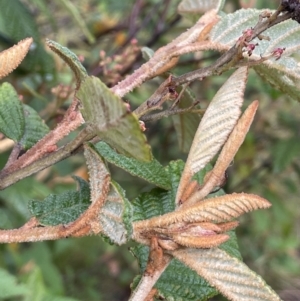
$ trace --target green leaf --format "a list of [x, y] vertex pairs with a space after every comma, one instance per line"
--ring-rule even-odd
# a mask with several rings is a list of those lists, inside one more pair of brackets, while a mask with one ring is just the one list
[[18, 281], [16, 277], [10, 274], [5, 270], [1, 268], [0, 269], [0, 300], [8, 298], [24, 296], [29, 293], [29, 289], [23, 284], [19, 284], [17, 283]]
[[139, 177], [164, 189], [170, 189], [170, 183], [168, 175], [163, 167], [157, 160], [153, 159], [149, 162], [144, 162], [118, 154], [108, 145], [102, 141], [95, 145], [97, 151], [104, 159], [113, 164], [123, 169], [128, 172], [132, 175]]
[[54, 63], [52, 57], [45, 51], [42, 43], [40, 43], [40, 37], [37, 25], [35, 22], [35, 20], [26, 6], [22, 2], [18, 0], [1, 2], [0, 0], [0, 32], [12, 40], [13, 44], [17, 43], [16, 42], [28, 37], [33, 37], [35, 43], [29, 52], [21, 66], [27, 70], [25, 71], [31, 72], [35, 71], [43, 73], [52, 73], [54, 70]]
[[131, 235], [132, 229], [132, 206], [130, 202], [126, 199], [124, 190], [116, 183], [112, 183], [110, 191], [107, 197], [107, 200], [101, 209], [99, 216], [100, 223], [102, 227], [102, 233], [107, 236], [110, 240], [112, 242], [119, 245], [123, 244], [127, 242]]
[[[183, 113], [185, 114], [180, 114], [172, 116], [173, 123], [176, 131], [180, 150], [183, 152], [188, 153], [195, 135], [196, 131], [201, 119], [199, 115], [194, 113]], [[195, 97], [191, 93], [191, 91], [187, 89], [184, 93], [180, 100], [179, 105], [181, 109], [190, 107], [195, 101]]]
[[16, 142], [20, 140], [24, 133], [25, 127], [25, 120], [22, 105], [18, 97], [17, 93], [11, 84], [7, 83], [3, 83], [0, 87], [0, 131], [6, 136]]
[[90, 203], [90, 191], [88, 183], [78, 177], [73, 177], [78, 183], [78, 191], [68, 191], [59, 195], [55, 195], [51, 194], [43, 201], [31, 200], [29, 203], [29, 209], [32, 215], [36, 217], [42, 225], [50, 225], [52, 226], [60, 224], [66, 224], [71, 222], [75, 220], [89, 207]]
[[[171, 199], [175, 200], [176, 195], [179, 183], [185, 164], [182, 160], [178, 160], [174, 161], [170, 161], [166, 168], [165, 168], [167, 173], [168, 173], [171, 185], [170, 196]], [[175, 208], [175, 206], [174, 209], [172, 209], [172, 212]], [[175, 202], [172, 206], [174, 206]]]
[[140, 220], [148, 219], [152, 217], [161, 215], [165, 213], [174, 211], [175, 207], [174, 202], [171, 198], [171, 191], [166, 192], [160, 188], [156, 188], [148, 192], [140, 194], [137, 198], [133, 200], [132, 204], [134, 208], [133, 218], [133, 222]]
[[25, 130], [23, 136], [19, 142], [21, 144], [22, 148], [26, 150], [30, 148], [35, 144], [49, 132], [49, 128], [48, 127], [40, 117], [36, 111], [30, 107], [26, 105], [23, 105], [25, 120]]
[[54, 41], [47, 39], [46, 42], [50, 49], [61, 57], [64, 61], [71, 69], [74, 73], [77, 83], [76, 88], [78, 89], [82, 81], [87, 77], [87, 73], [86, 70], [81, 63], [76, 55], [66, 47], [65, 47]]
[[184, 167], [184, 162], [180, 160], [176, 161], [171, 161], [165, 169], [170, 182], [171, 188], [168, 192], [159, 188], [156, 188], [148, 192], [140, 194], [137, 198], [132, 201], [132, 204], [134, 208], [133, 217], [133, 221], [148, 219], [152, 217], [161, 215], [175, 210], [175, 202], [174, 202], [177, 189], [181, 174]]
[[298, 137], [291, 137], [293, 138], [281, 140], [277, 143], [276, 143], [272, 149], [273, 164], [273, 168], [274, 172], [280, 172], [284, 170], [296, 157], [299, 157], [300, 150], [300, 146]]
[[141, 131], [138, 120], [132, 113], [128, 111], [123, 101], [109, 90], [98, 78], [92, 77], [88, 77], [82, 84], [76, 95], [82, 104], [82, 113], [85, 120], [96, 132], [102, 139], [123, 154], [130, 156], [142, 161], [150, 161], [152, 158], [150, 148], [146, 141], [146, 137]]

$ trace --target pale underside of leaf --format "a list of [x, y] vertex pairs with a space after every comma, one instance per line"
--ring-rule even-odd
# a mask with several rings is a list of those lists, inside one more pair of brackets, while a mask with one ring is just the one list
[[269, 208], [271, 205], [268, 201], [256, 195], [241, 193], [236, 193], [213, 198], [202, 201], [183, 209], [146, 220], [135, 222], [134, 227], [135, 230], [150, 230], [156, 228], [168, 227], [172, 224], [181, 223], [186, 223], [213, 222], [218, 223], [231, 220], [247, 212], [259, 209]]
[[126, 243], [127, 239], [127, 231], [123, 222], [124, 205], [124, 201], [114, 184], [111, 184], [111, 188], [106, 201], [101, 210], [99, 216], [99, 220], [101, 224], [102, 228], [102, 232], [107, 236], [115, 243], [119, 245]]
[[197, 272], [201, 276], [207, 280], [210, 284], [214, 286], [224, 295], [232, 301], [277, 301], [281, 300], [277, 294], [267, 285], [263, 279], [252, 271], [243, 263], [222, 250], [216, 248], [212, 249], [182, 249], [171, 252], [174, 257], [178, 259]]
[[201, 188], [197, 191], [189, 198], [184, 202], [184, 206], [190, 205], [198, 201], [203, 199], [212, 191], [214, 187], [218, 186], [222, 180], [226, 171], [244, 140], [246, 135], [253, 120], [256, 111], [258, 107], [258, 101], [254, 101], [245, 111], [241, 118], [238, 121], [225, 144], [221, 152], [213, 169], [209, 174]]
[[214, 157], [226, 140], [236, 123], [240, 115], [244, 92], [248, 73], [248, 70], [245, 66], [235, 71], [219, 90], [209, 105], [201, 121], [194, 138], [185, 167], [180, 182], [176, 198], [176, 204], [179, 204], [181, 198], [185, 188], [191, 179], [192, 176], [199, 171]]
[[102, 194], [103, 192], [103, 184], [104, 182], [110, 175], [104, 163], [98, 153], [94, 150], [92, 145], [85, 144], [84, 149], [84, 156], [85, 156], [89, 172], [89, 177], [91, 193], [91, 202], [93, 203], [97, 201]]
[[183, 12], [183, 14], [187, 13], [196, 14], [203, 13], [212, 9], [216, 9], [218, 11], [222, 8], [225, 1], [223, 0], [204, 0], [200, 1], [190, 0], [182, 0], [179, 5], [178, 7], [178, 11], [181, 15]]
[[8, 49], [1, 52], [0, 55], [0, 79], [4, 77], [10, 73], [22, 62], [29, 50], [31, 43], [32, 45], [33, 39], [31, 38], [26, 38], [18, 43], [18, 44]]
[[[194, 113], [186, 113], [184, 114], [180, 114], [172, 116], [173, 123], [176, 131], [179, 144], [179, 146], [182, 152], [188, 153], [190, 148], [196, 131], [198, 126], [201, 119], [199, 115]], [[183, 94], [178, 105], [179, 108], [186, 108], [191, 107], [196, 100], [194, 96], [191, 93], [189, 89], [186, 89]]]
[[88, 77], [82, 84], [76, 95], [81, 102], [82, 106], [82, 113], [85, 120], [89, 125], [97, 134], [120, 152], [142, 161], [149, 161], [152, 159], [150, 147], [147, 143], [145, 135], [141, 131], [139, 123], [136, 117], [132, 113], [128, 111], [125, 105], [121, 99], [110, 91], [97, 77]]
[[[264, 40], [254, 39], [253, 44], [259, 43], [253, 51], [250, 60], [260, 60], [262, 56], [270, 55], [276, 48], [285, 48], [281, 58], [278, 60], [274, 58], [269, 59], [254, 67], [254, 69], [263, 79], [271, 84], [275, 88], [280, 90], [296, 100], [300, 101], [300, 88], [299, 84], [300, 78], [300, 69], [298, 61], [290, 56], [300, 50], [300, 25], [295, 21], [289, 19], [274, 26], [267, 30], [264, 34], [270, 38], [270, 40]], [[215, 43], [219, 43], [219, 47], [215, 49], [229, 49], [238, 39], [242, 35], [242, 31], [252, 27], [257, 23], [261, 10], [249, 9], [242, 9], [230, 14], [226, 15], [213, 29], [210, 33], [210, 40]]]

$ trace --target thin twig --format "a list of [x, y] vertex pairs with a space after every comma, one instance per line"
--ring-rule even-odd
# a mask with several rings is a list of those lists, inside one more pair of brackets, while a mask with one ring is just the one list
[[153, 121], [158, 120], [164, 117], [167, 117], [178, 114], [192, 113], [202, 115], [205, 113], [205, 109], [192, 109], [200, 102], [194, 102], [193, 105], [188, 108], [167, 110], [163, 112], [161, 112], [154, 114], [144, 116], [140, 119], [143, 121]]

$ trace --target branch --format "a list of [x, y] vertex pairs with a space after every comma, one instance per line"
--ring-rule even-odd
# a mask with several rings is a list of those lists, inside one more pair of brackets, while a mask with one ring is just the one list
[[87, 210], [76, 220], [66, 225], [62, 225], [41, 227], [38, 225], [37, 220], [33, 218], [27, 222], [24, 226], [18, 229], [8, 230], [0, 230], [0, 243], [28, 242], [50, 240], [56, 240], [61, 238], [72, 237], [76, 237], [85, 236], [91, 234], [99, 234], [102, 230], [101, 226], [98, 220], [98, 216], [99, 212], [103, 205], [107, 197], [110, 185], [110, 176], [108, 175], [103, 182], [102, 193], [95, 202], [93, 202]]
[[62, 139], [66, 136], [72, 131], [79, 127], [84, 121], [81, 114], [78, 110], [79, 103], [77, 99], [74, 99], [71, 105], [68, 109], [62, 121], [58, 124], [56, 128], [50, 132], [45, 136], [23, 155], [0, 172], [0, 180], [3, 175], [9, 174], [25, 167], [40, 159], [51, 152], [57, 148], [56, 144]]
[[[39, 160], [19, 169], [15, 169], [11, 172], [7, 169], [2, 171], [0, 174], [0, 191], [11, 185], [24, 178], [29, 176], [50, 166], [70, 156], [80, 147], [81, 147], [84, 142], [88, 141], [94, 137], [95, 137], [95, 134], [90, 132], [89, 128], [84, 128], [75, 139], [64, 146], [60, 148], [55, 152], [51, 153]], [[15, 164], [12, 166], [15, 167]]]
[[165, 255], [162, 248], [158, 244], [157, 238], [153, 237], [150, 244], [150, 252], [148, 261], [146, 269], [138, 285], [130, 297], [129, 301], [136, 301], [145, 300], [151, 291], [153, 287], [161, 275], [169, 264], [172, 258], [168, 255]]

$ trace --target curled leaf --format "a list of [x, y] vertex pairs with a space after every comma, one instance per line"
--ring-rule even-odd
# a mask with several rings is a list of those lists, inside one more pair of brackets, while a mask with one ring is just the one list
[[147, 144], [145, 135], [142, 132], [137, 118], [126, 107], [122, 99], [117, 96], [96, 77], [87, 77], [81, 86], [76, 95], [81, 102], [82, 106], [82, 114], [85, 120], [93, 131], [99, 135], [103, 140], [123, 154], [133, 157], [141, 161], [151, 161], [152, 157], [150, 146]]
[[271, 205], [268, 201], [256, 195], [241, 193], [233, 193], [235, 194], [226, 195], [214, 198], [208, 199], [202, 202], [195, 204], [183, 209], [146, 220], [137, 222], [134, 223], [134, 230], [137, 231], [147, 230], [157, 228], [167, 227], [172, 224], [181, 223], [213, 222], [221, 222], [233, 219], [247, 212], [258, 209], [264, 209], [270, 207]]
[[185, 236], [179, 235], [173, 236], [174, 241], [180, 245], [183, 246], [191, 248], [212, 248], [218, 246], [223, 243], [229, 239], [229, 236], [225, 234], [216, 234], [212, 235], [195, 237], [197, 236]]
[[26, 38], [18, 43], [18, 44], [10, 48], [5, 50], [0, 53], [0, 79], [6, 76], [14, 70], [23, 60], [28, 52], [33, 40], [32, 38]]
[[61, 57], [72, 70], [74, 72], [77, 83], [76, 88], [78, 89], [81, 83], [85, 78], [87, 75], [85, 68], [84, 68], [76, 55], [66, 47], [65, 47], [54, 41], [47, 39], [46, 42], [50, 49]]

